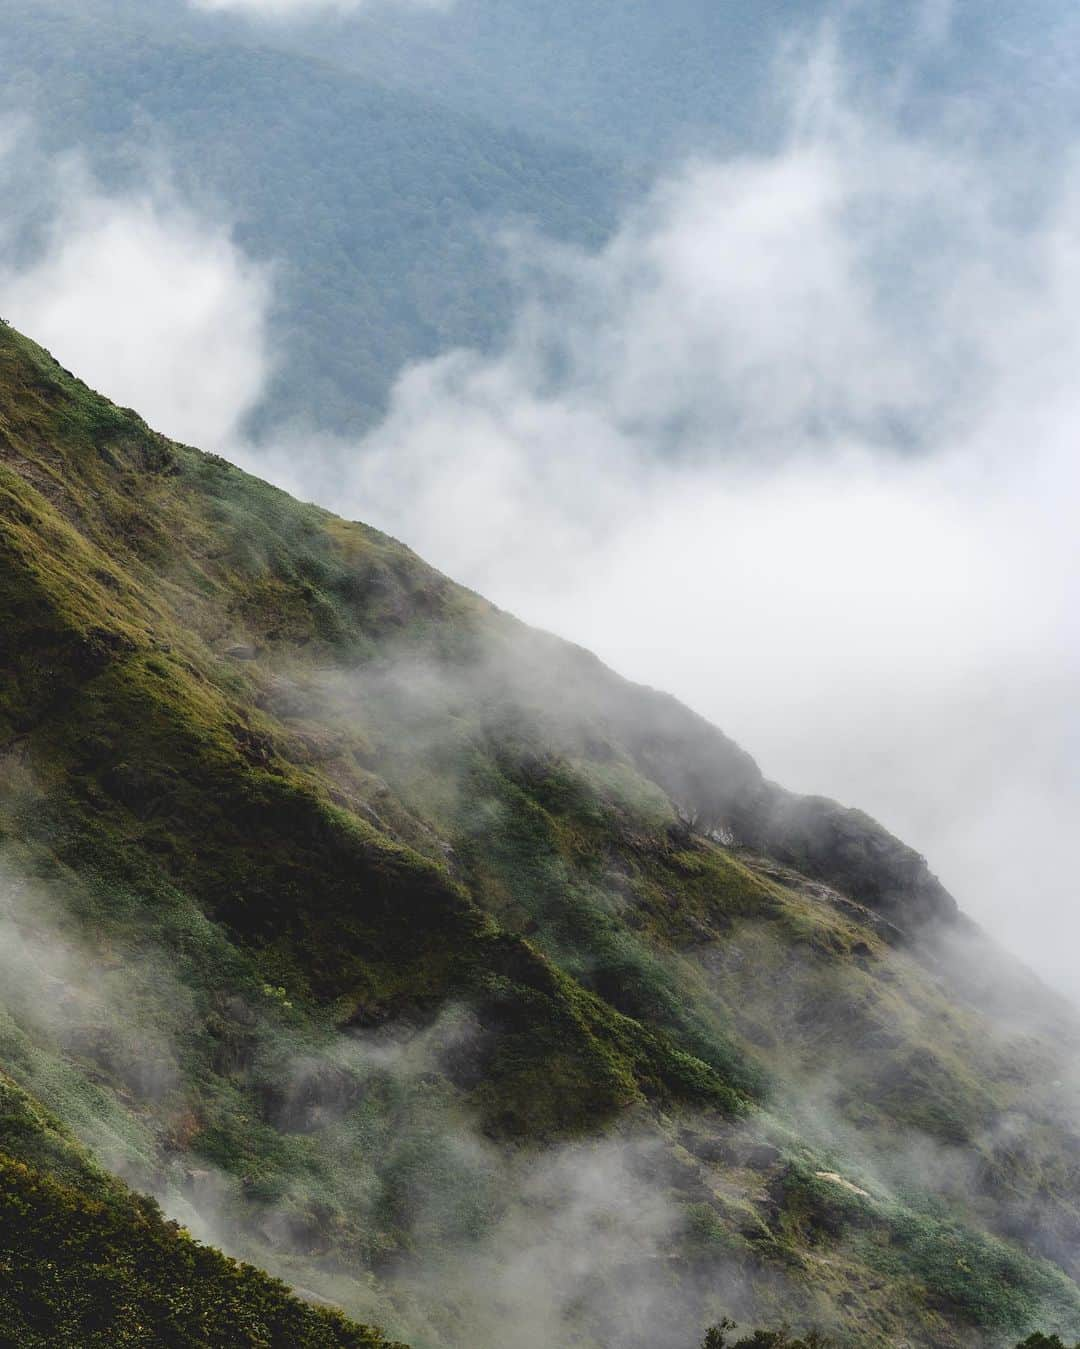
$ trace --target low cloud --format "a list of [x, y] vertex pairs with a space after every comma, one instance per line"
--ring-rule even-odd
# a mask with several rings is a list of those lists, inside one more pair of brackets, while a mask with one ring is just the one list
[[[31, 135], [10, 129], [0, 144], [0, 176], [14, 204], [0, 248], [0, 313], [44, 345], [65, 365], [120, 404], [133, 406], [158, 429], [177, 439], [215, 448], [237, 440], [244, 419], [264, 390], [270, 367], [266, 327], [272, 287], [266, 270], [251, 262], [233, 241], [227, 226], [193, 211], [179, 200], [164, 174], [149, 168], [145, 188], [117, 195], [104, 189], [76, 156], [51, 161], [35, 147]], [[21, 219], [27, 228], [22, 233], [12, 225]]]

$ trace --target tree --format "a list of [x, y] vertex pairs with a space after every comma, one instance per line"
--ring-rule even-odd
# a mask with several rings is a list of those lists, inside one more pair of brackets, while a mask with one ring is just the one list
[[736, 1329], [736, 1322], [724, 1317], [720, 1322], [706, 1330], [701, 1349], [728, 1349], [728, 1343], [726, 1331]]
[[[723, 1320], [708, 1329], [702, 1342], [701, 1349], [829, 1349], [832, 1342], [818, 1332], [811, 1330], [800, 1338], [792, 1338], [790, 1331], [785, 1327], [774, 1331], [758, 1330], [737, 1341], [730, 1341], [726, 1333], [736, 1329], [736, 1323], [727, 1318]], [[1036, 1344], [1032, 1349], [1047, 1349]]]

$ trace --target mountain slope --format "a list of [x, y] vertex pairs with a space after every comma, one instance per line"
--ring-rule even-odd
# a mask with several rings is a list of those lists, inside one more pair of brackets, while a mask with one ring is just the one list
[[[624, 682], [583, 651], [528, 629], [432, 570], [400, 543], [289, 498], [213, 457], [169, 442], [93, 393], [11, 328], [0, 328], [0, 927], [4, 940], [0, 1068], [79, 1135], [102, 1162], [206, 1237], [418, 1344], [498, 1343], [498, 1325], [525, 1315], [499, 1271], [520, 1250], [557, 1306], [529, 1307], [538, 1343], [686, 1344], [721, 1312], [813, 1320], [855, 1343], [1002, 1344], [1038, 1324], [1080, 1327], [1078, 1159], [1067, 1058], [1078, 1037], [1071, 1015], [972, 929], [920, 859], [861, 813], [783, 793], [735, 744], [672, 699]], [[565, 1281], [543, 1284], [542, 1233], [569, 1220], [566, 1175], [594, 1206]], [[59, 1158], [25, 1154], [25, 1131], [5, 1116], [0, 1152], [70, 1183]], [[649, 1289], [647, 1311], [619, 1322], [628, 1288]]]
[[99, 1170], [57, 1121], [51, 1120], [8, 1080], [0, 1075], [0, 1116], [6, 1146], [31, 1161], [0, 1153], [0, 1308], [4, 1342], [26, 1349], [66, 1346], [131, 1345], [309, 1346], [313, 1349], [394, 1349], [377, 1331], [351, 1325], [334, 1312], [304, 1305], [285, 1288], [253, 1268], [238, 1265], [191, 1241], [175, 1224], [165, 1223], [153, 1202], [135, 1197]]

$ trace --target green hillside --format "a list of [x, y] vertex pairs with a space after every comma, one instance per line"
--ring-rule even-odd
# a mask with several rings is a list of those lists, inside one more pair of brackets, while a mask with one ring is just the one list
[[[212, 456], [169, 442], [86, 388], [31, 342], [0, 327], [0, 962], [0, 1201], [17, 1263], [0, 1251], [0, 1296], [29, 1309], [38, 1343], [58, 1342], [57, 1267], [79, 1270], [83, 1314], [119, 1307], [101, 1333], [128, 1343], [358, 1344], [370, 1339], [193, 1242], [131, 1190], [151, 1194], [192, 1233], [419, 1347], [544, 1342], [501, 1337], [500, 1322], [525, 1315], [498, 1270], [517, 1251], [545, 1288], [536, 1243], [576, 1222], [572, 1296], [535, 1314], [550, 1344], [691, 1345], [720, 1317], [819, 1327], [843, 1344], [1004, 1345], [1039, 1327], [1080, 1334], [1078, 1144], [1067, 1061], [1078, 1039], [1072, 1015], [964, 921], [922, 860], [861, 813], [770, 785], [743, 751], [674, 700], [621, 680], [587, 653], [526, 627], [431, 569], [399, 542], [296, 501]], [[123, 1299], [101, 1279], [123, 1268]]]
[[337, 1313], [301, 1303], [283, 1285], [250, 1266], [242, 1266], [195, 1242], [174, 1223], [165, 1222], [153, 1201], [134, 1196], [100, 1170], [62, 1127], [5, 1077], [0, 1075], [0, 1128], [6, 1149], [0, 1156], [0, 1342], [24, 1349], [86, 1349], [97, 1345], [254, 1346], [314, 1349], [394, 1349], [378, 1331], [350, 1324]]

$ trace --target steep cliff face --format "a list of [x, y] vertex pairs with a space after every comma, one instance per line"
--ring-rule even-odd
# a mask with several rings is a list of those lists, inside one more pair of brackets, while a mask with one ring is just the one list
[[[582, 1258], [536, 1343], [614, 1343], [614, 1290], [647, 1287], [653, 1317], [618, 1324], [620, 1342], [680, 1345], [721, 1312], [777, 1311], [871, 1343], [996, 1343], [1045, 1320], [1080, 1326], [1078, 1158], [1065, 1060], [1077, 1032], [1068, 1012], [983, 941], [916, 855], [859, 812], [784, 793], [721, 733], [667, 696], [625, 682], [584, 651], [529, 629], [431, 569], [396, 540], [293, 500], [214, 457], [169, 442], [93, 393], [22, 336], [0, 328], [0, 1067], [112, 1169], [205, 1235], [419, 1344], [497, 1343], [489, 1288], [524, 1317], [500, 1277], [566, 1205], [567, 1177], [604, 1175], [596, 1229], [630, 1235], [606, 1265]], [[12, 1111], [0, 1116], [0, 1152], [61, 1186], [76, 1183]], [[644, 1233], [644, 1209], [664, 1216]]]

